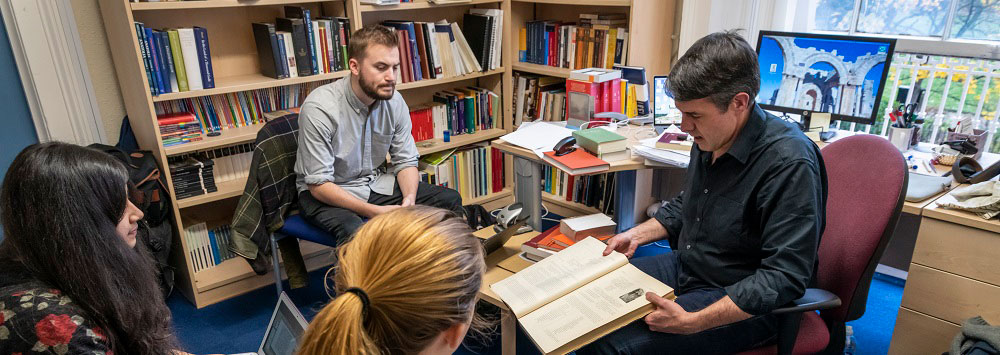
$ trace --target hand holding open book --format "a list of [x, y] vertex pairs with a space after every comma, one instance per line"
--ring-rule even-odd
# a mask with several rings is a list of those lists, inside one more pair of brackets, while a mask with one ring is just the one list
[[652, 312], [655, 307], [644, 297], [647, 291], [673, 300], [673, 289], [632, 266], [623, 254], [614, 252], [604, 257], [605, 244], [592, 237], [588, 237], [557, 253], [489, 287], [508, 305], [532, 341], [546, 354], [554, 353], [561, 354], [577, 349]]

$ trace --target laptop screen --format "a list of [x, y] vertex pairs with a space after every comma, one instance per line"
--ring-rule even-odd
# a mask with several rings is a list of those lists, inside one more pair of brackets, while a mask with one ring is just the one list
[[676, 110], [673, 99], [669, 94], [666, 88], [668, 80], [668, 77], [664, 76], [655, 76], [653, 82], [653, 114], [654, 124], [658, 125], [673, 124], [677, 117], [670, 117]]
[[307, 324], [302, 316], [285, 294], [282, 293], [271, 320], [262, 343], [259, 350], [259, 354], [268, 355], [289, 355], [294, 354], [298, 343], [306, 330]]

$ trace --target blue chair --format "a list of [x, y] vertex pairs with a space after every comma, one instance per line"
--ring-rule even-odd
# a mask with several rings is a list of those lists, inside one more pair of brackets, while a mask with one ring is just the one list
[[273, 264], [276, 290], [279, 296], [283, 291], [278, 252], [279, 248], [277, 242], [282, 239], [289, 237], [308, 241], [327, 246], [333, 247], [337, 247], [337, 239], [307, 221], [300, 214], [291, 215], [286, 218], [282, 227], [271, 235], [270, 240], [272, 251]]

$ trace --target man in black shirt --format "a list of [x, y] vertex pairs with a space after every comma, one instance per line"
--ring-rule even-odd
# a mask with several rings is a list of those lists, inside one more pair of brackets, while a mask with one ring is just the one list
[[820, 237], [825, 226], [826, 174], [820, 151], [797, 127], [762, 110], [754, 101], [761, 84], [756, 53], [746, 41], [734, 32], [719, 32], [700, 38], [672, 68], [668, 87], [682, 113], [681, 129], [695, 138], [685, 187], [681, 195], [658, 210], [654, 218], [610, 239], [605, 254], [615, 250], [631, 257], [639, 245], [667, 238], [673, 251], [663, 255], [632, 259], [632, 264], [675, 289], [675, 302], [647, 292], [646, 298], [657, 307], [654, 312], [583, 349], [579, 353], [734, 353], [772, 342], [776, 333], [776, 319], [767, 313], [802, 296], [807, 286], [814, 282]]

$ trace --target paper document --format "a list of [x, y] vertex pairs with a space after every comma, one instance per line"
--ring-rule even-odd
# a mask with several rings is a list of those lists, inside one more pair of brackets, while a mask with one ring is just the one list
[[682, 168], [687, 168], [690, 160], [690, 152], [670, 149], [660, 149], [648, 147], [643, 145], [633, 146], [632, 150], [635, 154], [652, 161]]
[[525, 122], [516, 130], [499, 138], [509, 143], [532, 151], [541, 159], [544, 151], [552, 151], [555, 145], [564, 138], [572, 136], [572, 130], [565, 127], [547, 122]]

